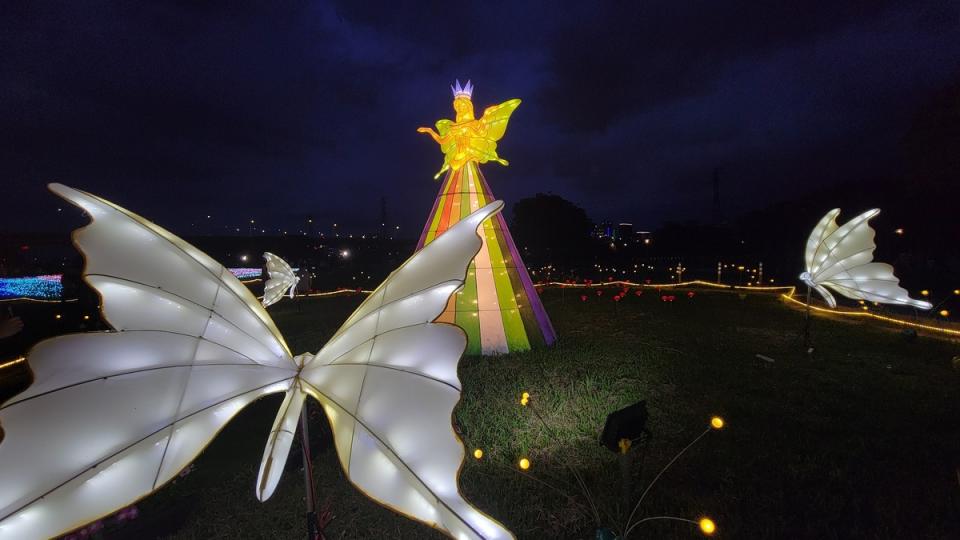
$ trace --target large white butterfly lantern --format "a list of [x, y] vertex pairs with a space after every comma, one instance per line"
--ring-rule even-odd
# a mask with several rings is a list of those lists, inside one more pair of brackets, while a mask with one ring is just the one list
[[832, 209], [820, 220], [813, 230], [806, 244], [805, 257], [806, 270], [799, 277], [807, 286], [816, 291], [832, 309], [837, 305], [831, 290], [851, 299], [890, 304], [911, 306], [928, 310], [933, 306], [928, 302], [910, 298], [907, 291], [899, 286], [899, 279], [895, 276], [891, 265], [873, 261], [873, 253], [876, 247], [874, 240], [875, 232], [868, 222], [879, 213], [880, 209], [873, 209], [863, 213], [839, 227], [836, 221], [841, 209]]
[[467, 341], [459, 327], [433, 322], [464, 282], [468, 266], [482, 244], [476, 227], [503, 208], [499, 200], [474, 212], [401, 265], [359, 307], [318, 353], [293, 356], [272, 320], [250, 291], [220, 264], [180, 238], [146, 220], [99, 197], [55, 183], [49, 189], [89, 213], [93, 223], [74, 232], [74, 242], [87, 258], [83, 276], [102, 296], [102, 315], [115, 331], [67, 335], [40, 342], [27, 356], [36, 382], [0, 408], [5, 438], [0, 445], [0, 539], [20, 540], [58, 536], [160, 489], [190, 463], [243, 407], [265, 394], [286, 394], [267, 441], [255, 489], [260, 501], [269, 498], [278, 484], [306, 396], [319, 400], [330, 421], [341, 466], [352, 483], [374, 500], [458, 539], [513, 539], [504, 527], [476, 509], [460, 495], [457, 480], [465, 449], [451, 426], [452, 412], [462, 393], [456, 370]]

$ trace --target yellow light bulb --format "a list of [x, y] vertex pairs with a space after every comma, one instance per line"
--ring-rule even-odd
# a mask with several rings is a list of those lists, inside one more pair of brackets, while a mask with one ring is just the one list
[[482, 449], [478, 448], [474, 450], [473, 454], [475, 458], [479, 460], [483, 457], [483, 453]]
[[920, 294], [923, 296], [929, 296], [929, 294], [930, 294], [928, 290], [924, 289], [925, 290], [921, 290]]
[[723, 419], [719, 416], [715, 416], [711, 418], [710, 425], [715, 429], [720, 429], [724, 427], [725, 423]]
[[59, 314], [56, 314], [55, 317], [56, 319], [60, 319], [63, 317]]
[[530, 462], [528, 458], [521, 458], [519, 461], [519, 466], [521, 470], [528, 470], [530, 466]]
[[521, 396], [522, 399], [529, 399], [530, 395], [528, 392], [523, 392]]
[[954, 295], [960, 295], [960, 289], [954, 289], [953, 292]]
[[711, 519], [707, 518], [703, 518], [699, 520], [699, 526], [704, 535], [708, 536], [713, 535], [716, 530], [716, 525]]
[[948, 317], [950, 313], [948, 310], [944, 309], [939, 312], [939, 314], [943, 317]]

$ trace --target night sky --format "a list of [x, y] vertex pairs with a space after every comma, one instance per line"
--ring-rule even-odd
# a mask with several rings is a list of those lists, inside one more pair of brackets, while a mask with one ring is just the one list
[[902, 166], [898, 146], [919, 105], [960, 75], [960, 9], [957, 2], [734, 2], [569, 2], [563, 8], [508, 2], [365, 3], [265, 2], [241, 6], [239, 2], [5, 2], [0, 10], [0, 175], [4, 203], [0, 231], [56, 230], [58, 201], [43, 186], [54, 180], [99, 194], [184, 235], [226, 229], [250, 221], [294, 232], [311, 213], [322, 231], [334, 222], [353, 232], [376, 230], [382, 197], [386, 197], [389, 220], [411, 238], [419, 233], [439, 187], [432, 177], [443, 161], [437, 145], [415, 129], [453, 116], [449, 86], [457, 78], [474, 82], [476, 109], [516, 97], [523, 99], [498, 150], [512, 165], [483, 167], [494, 191], [509, 204], [538, 192], [553, 192], [582, 205], [594, 220], [628, 220], [643, 228], [709, 214], [712, 169], [720, 167], [725, 213], [734, 214], [795, 196], [813, 186], [895, 172]]

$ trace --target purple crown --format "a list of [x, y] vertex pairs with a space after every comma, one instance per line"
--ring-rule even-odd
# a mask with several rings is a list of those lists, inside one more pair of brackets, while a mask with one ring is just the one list
[[453, 93], [455, 99], [460, 97], [464, 97], [468, 99], [472, 98], [472, 93], [474, 88], [469, 79], [466, 84], [462, 88], [459, 81], [460, 80], [456, 80], [456, 84], [451, 86], [451, 90]]

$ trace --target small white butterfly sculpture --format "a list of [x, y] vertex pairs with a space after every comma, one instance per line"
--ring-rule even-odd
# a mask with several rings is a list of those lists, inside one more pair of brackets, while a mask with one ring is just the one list
[[813, 230], [806, 244], [805, 259], [806, 271], [799, 276], [802, 281], [820, 294], [831, 308], [836, 308], [836, 301], [828, 288], [850, 299], [890, 304], [908, 305], [923, 309], [931, 309], [931, 303], [910, 298], [907, 291], [899, 286], [899, 279], [895, 276], [893, 267], [885, 263], [873, 262], [873, 253], [876, 247], [874, 240], [875, 232], [867, 222], [880, 213], [879, 209], [868, 210], [839, 227], [836, 221], [841, 209], [833, 209], [822, 218]]
[[295, 289], [299, 279], [289, 264], [280, 257], [269, 252], [265, 252], [263, 256], [266, 261], [266, 267], [269, 278], [264, 285], [264, 293], [262, 301], [262, 306], [267, 307], [277, 302], [287, 293], [292, 300], [294, 297]]
[[319, 400], [330, 421], [341, 466], [352, 483], [376, 501], [458, 539], [511, 539], [513, 534], [469, 504], [459, 493], [457, 477], [465, 452], [450, 422], [461, 391], [456, 369], [467, 341], [457, 326], [433, 322], [464, 282], [468, 266], [482, 244], [476, 227], [503, 208], [499, 200], [476, 211], [402, 264], [368, 297], [318, 353], [293, 356], [270, 317], [251, 292], [223, 266], [173, 234], [102, 198], [54, 183], [49, 189], [89, 213], [93, 223], [74, 232], [73, 239], [86, 258], [84, 277], [102, 296], [102, 314], [115, 331], [61, 336], [39, 343], [27, 356], [36, 382], [0, 408], [5, 438], [0, 444], [0, 539], [19, 540], [55, 537], [144, 497], [170, 481], [202, 451], [224, 425], [247, 404], [269, 393], [286, 394], [268, 438], [255, 489], [259, 500], [270, 498], [280, 478], [306, 396]]

